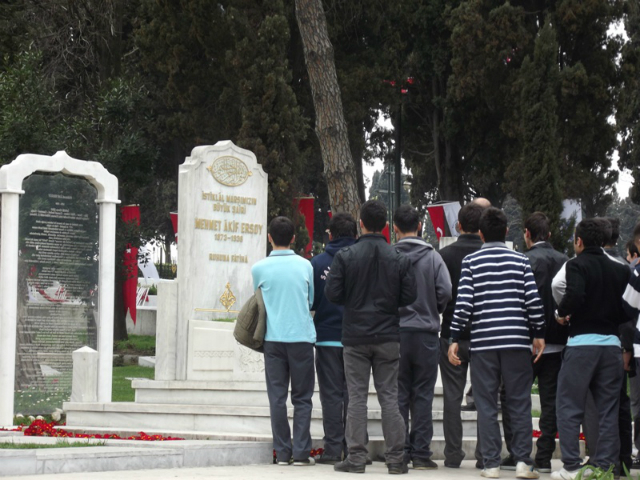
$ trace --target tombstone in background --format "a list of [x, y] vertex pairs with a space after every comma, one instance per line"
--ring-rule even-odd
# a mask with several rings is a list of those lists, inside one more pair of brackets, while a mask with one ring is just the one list
[[213, 146], [197, 146], [179, 169], [178, 200], [178, 230], [180, 238], [178, 249], [178, 273], [176, 282], [161, 281], [158, 286], [158, 314], [156, 356], [156, 380], [206, 380], [229, 379], [234, 371], [244, 366], [247, 373], [258, 373], [262, 371], [261, 355], [238, 346], [232, 335], [233, 323], [221, 321], [234, 319], [243, 304], [253, 293], [251, 266], [266, 255], [267, 239], [267, 207], [268, 191], [267, 176], [253, 153], [238, 147], [230, 141], [222, 141]]
[[25, 405], [36, 404], [36, 410], [49, 408], [46, 401], [57, 407], [71, 392], [72, 351], [86, 345], [99, 350], [97, 400], [106, 402], [111, 400], [115, 230], [115, 209], [118, 187], [117, 179], [98, 163], [73, 159], [62, 151], [52, 156], [25, 154], [0, 169], [0, 192], [2, 199], [0, 266], [0, 425], [11, 425], [14, 413], [14, 387], [28, 390]]

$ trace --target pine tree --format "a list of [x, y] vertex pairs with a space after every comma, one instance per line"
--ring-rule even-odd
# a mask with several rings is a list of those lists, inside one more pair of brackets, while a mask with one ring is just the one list
[[519, 136], [522, 142], [521, 155], [508, 166], [508, 177], [510, 181], [510, 190], [522, 209], [522, 218], [526, 219], [533, 211], [542, 211], [549, 217], [553, 243], [559, 248], [564, 247], [560, 232], [560, 215], [562, 211], [562, 198], [559, 149], [557, 104], [556, 95], [559, 83], [558, 46], [553, 28], [550, 23], [546, 23], [536, 39], [533, 57], [528, 56], [524, 59], [516, 87], [520, 91], [519, 105], [520, 117]]

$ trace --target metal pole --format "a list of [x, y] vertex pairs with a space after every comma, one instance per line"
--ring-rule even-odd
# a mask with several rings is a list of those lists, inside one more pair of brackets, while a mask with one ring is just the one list
[[395, 204], [397, 209], [401, 204], [402, 200], [401, 196], [402, 192], [401, 180], [402, 172], [401, 155], [402, 157], [402, 114], [403, 106], [402, 97], [399, 105], [396, 126], [396, 139], [395, 172]]

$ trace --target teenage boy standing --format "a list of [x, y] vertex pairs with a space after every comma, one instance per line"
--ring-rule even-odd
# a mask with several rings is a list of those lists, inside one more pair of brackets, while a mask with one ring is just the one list
[[[314, 465], [314, 459], [310, 458], [311, 444], [310, 427], [314, 381], [314, 356], [313, 345], [317, 337], [310, 312], [314, 300], [313, 270], [309, 261], [297, 255], [289, 248], [294, 239], [294, 226], [290, 219], [276, 216], [269, 225], [268, 239], [273, 248], [269, 256], [253, 265], [252, 270], [254, 289], [261, 288], [266, 310], [266, 331], [264, 345], [264, 357], [267, 392], [269, 400], [273, 441], [278, 464], [288, 465], [292, 461], [295, 466]], [[291, 400], [294, 408], [293, 431], [293, 445], [287, 415], [287, 399], [290, 381], [291, 385]]]
[[397, 239], [396, 248], [407, 256], [412, 262], [416, 279], [417, 290], [421, 293], [413, 304], [400, 308], [400, 334], [399, 401], [400, 410], [405, 422], [409, 427], [409, 412], [411, 413], [410, 432], [407, 427], [406, 460], [411, 461], [415, 470], [436, 469], [438, 465], [431, 459], [432, 453], [430, 447], [433, 434], [432, 407], [438, 368], [439, 351], [438, 334], [440, 327], [440, 316], [451, 297], [451, 280], [447, 269], [440, 255], [417, 234], [422, 228], [418, 211], [408, 205], [403, 205], [394, 212], [394, 229]]
[[335, 255], [325, 286], [325, 295], [329, 301], [344, 306], [342, 342], [344, 346], [344, 359], [349, 398], [346, 432], [346, 437], [349, 455], [344, 461], [335, 465], [334, 469], [341, 472], [364, 473], [367, 451], [366, 445], [367, 403], [370, 375], [373, 370], [374, 382], [381, 408], [383, 434], [387, 448], [385, 454], [389, 474], [406, 474], [408, 470], [404, 460], [405, 426], [398, 405], [399, 326], [398, 308], [415, 302], [417, 296], [415, 279], [410, 260], [395, 248], [387, 244], [381, 232], [387, 223], [386, 208], [381, 201], [371, 200], [364, 203], [360, 212], [360, 226], [363, 234], [354, 245], [344, 248]]
[[533, 469], [531, 455], [532, 444], [531, 401], [532, 372], [530, 330], [534, 333], [533, 349], [538, 361], [544, 349], [544, 312], [528, 259], [524, 255], [512, 251], [506, 246], [507, 218], [501, 210], [491, 207], [483, 212], [480, 221], [480, 235], [484, 242], [481, 250], [466, 257], [463, 261], [454, 317], [451, 327], [449, 361], [458, 366], [458, 341], [468, 322], [471, 321], [471, 375], [477, 409], [480, 446], [484, 461], [483, 477], [499, 478], [502, 441], [498, 420], [498, 407], [497, 402], [501, 380], [506, 390], [506, 404], [502, 406], [509, 412], [513, 429], [511, 447], [516, 463], [516, 478], [538, 478], [539, 474]]
[[584, 415], [586, 397], [589, 390], [593, 396], [599, 416], [599, 436], [596, 454], [589, 463], [605, 470], [618, 462], [620, 443], [618, 427], [618, 416], [623, 367], [620, 340], [618, 336], [619, 326], [628, 320], [623, 308], [622, 299], [629, 276], [629, 267], [612, 261], [602, 249], [605, 236], [600, 219], [585, 219], [577, 225], [574, 240], [574, 247], [577, 257], [566, 263], [566, 291], [558, 308], [559, 322], [569, 326], [569, 340], [563, 354], [563, 361], [558, 381], [557, 404], [558, 427], [561, 445], [563, 469], [552, 473], [551, 478], [558, 480], [576, 479], [581, 467], [579, 443], [580, 424]]
[[324, 452], [316, 461], [322, 464], [334, 464], [340, 462], [344, 451], [346, 458], [345, 439], [346, 410], [348, 403], [348, 396], [345, 379], [343, 353], [343, 346], [341, 342], [343, 307], [329, 302], [324, 295], [325, 282], [335, 255], [338, 251], [355, 243], [357, 235], [357, 225], [352, 216], [346, 213], [336, 213], [329, 223], [329, 234], [330, 242], [326, 245], [325, 252], [310, 259], [314, 273], [314, 302], [312, 307], [317, 336], [316, 347], [316, 368], [321, 405], [324, 433]]

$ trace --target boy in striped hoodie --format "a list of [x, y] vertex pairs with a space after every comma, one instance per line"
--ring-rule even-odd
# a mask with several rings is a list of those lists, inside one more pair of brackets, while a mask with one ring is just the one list
[[484, 211], [480, 220], [480, 235], [484, 243], [480, 251], [464, 257], [450, 339], [449, 360], [453, 365], [459, 365], [458, 341], [467, 323], [471, 321], [470, 361], [474, 398], [478, 413], [479, 443], [485, 466], [480, 476], [488, 478], [499, 478], [502, 444], [498, 419], [498, 407], [497, 402], [501, 378], [506, 388], [506, 401], [502, 408], [508, 408], [513, 430], [512, 453], [516, 462], [516, 478], [538, 478], [539, 474], [534, 470], [532, 457], [531, 390], [532, 377], [530, 330], [533, 334], [533, 352], [538, 360], [544, 349], [545, 324], [543, 307], [528, 259], [522, 254], [512, 251], [506, 246], [507, 218], [501, 210], [491, 207]]

